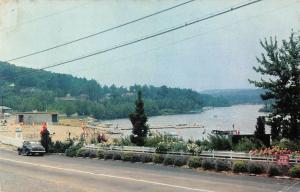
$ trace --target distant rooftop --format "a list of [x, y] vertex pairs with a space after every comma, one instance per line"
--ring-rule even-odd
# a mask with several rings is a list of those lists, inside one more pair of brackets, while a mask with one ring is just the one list
[[18, 112], [15, 114], [58, 114], [60, 113], [54, 112]]

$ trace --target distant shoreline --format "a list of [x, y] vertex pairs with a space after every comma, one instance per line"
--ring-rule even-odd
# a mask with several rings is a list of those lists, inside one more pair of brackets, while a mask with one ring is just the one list
[[[163, 114], [148, 116], [148, 119], [153, 117], [166, 116], [166, 117], [168, 116], [185, 115], [200, 114], [206, 111], [211, 110], [217, 108], [227, 108], [237, 106], [244, 106], [251, 105], [255, 106], [260, 105], [263, 107], [263, 104], [254, 103], [256, 104], [249, 103], [245, 103], [243, 104], [236, 104], [229, 106], [210, 106], [201, 108], [200, 110], [187, 112], [181, 113], [167, 114]], [[105, 122], [117, 120], [124, 120], [129, 118], [118, 118], [114, 119], [104, 119], [99, 121], [105, 121]], [[267, 112], [260, 111], [259, 112], [265, 113]]]

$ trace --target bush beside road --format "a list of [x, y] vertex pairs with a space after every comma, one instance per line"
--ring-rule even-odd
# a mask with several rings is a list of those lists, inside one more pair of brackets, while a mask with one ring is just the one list
[[78, 148], [77, 152], [71, 151], [67, 151], [66, 154], [67, 156], [71, 157], [94, 158], [106, 160], [118, 160], [130, 162], [134, 163], [138, 162], [156, 164], [161, 164], [161, 165], [177, 167], [196, 169], [199, 171], [204, 170], [208, 170], [240, 174], [243, 173], [245, 174], [271, 176], [269, 177], [287, 175], [296, 178], [300, 178], [300, 169], [298, 164], [289, 168], [282, 166], [278, 166], [274, 163], [261, 161], [239, 160], [229, 159], [219, 159], [206, 157], [194, 156], [187, 156], [171, 154], [146, 153], [138, 152], [121, 151], [99, 150], [98, 151], [82, 148]]

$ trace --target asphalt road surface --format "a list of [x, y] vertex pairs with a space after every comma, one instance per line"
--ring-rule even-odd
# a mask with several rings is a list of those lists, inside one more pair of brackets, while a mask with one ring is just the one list
[[300, 191], [300, 182], [293, 180], [283, 180], [264, 177], [259, 177], [239, 175], [226, 175], [222, 173], [206, 172], [199, 172], [189, 169], [166, 167], [159, 165], [123, 162], [119, 161], [107, 161], [95, 159], [91, 159], [71, 158], [60, 155], [47, 155], [43, 157], [36, 157], [18, 156], [16, 152], [6, 150], [0, 148], [0, 192], [84, 192], [133, 192], [137, 191], [142, 192], [169, 192], [173, 191], [184, 192], [191, 192], [195, 191], [202, 192], [296, 192]]

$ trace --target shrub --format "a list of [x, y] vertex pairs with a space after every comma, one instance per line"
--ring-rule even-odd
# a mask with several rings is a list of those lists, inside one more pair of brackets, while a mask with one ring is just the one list
[[232, 149], [232, 145], [231, 140], [226, 137], [227, 136], [214, 135], [210, 135], [209, 137], [210, 149], [217, 150], [230, 150]]
[[257, 148], [257, 146], [254, 142], [247, 138], [242, 138], [239, 142], [235, 147], [236, 152], [237, 151], [240, 151], [249, 152], [249, 151]]
[[215, 167], [217, 171], [226, 171], [230, 170], [230, 166], [228, 162], [227, 161], [219, 160], [217, 161], [216, 162], [216, 167]]
[[248, 168], [249, 172], [255, 174], [260, 174], [264, 172], [265, 170], [263, 165], [258, 163], [249, 163]]
[[89, 156], [87, 157], [92, 158], [96, 158], [97, 157], [97, 153], [94, 151], [90, 151], [89, 154]]
[[145, 154], [140, 154], [141, 158], [141, 160], [143, 163], [147, 163], [152, 162], [153, 156], [152, 158], [152, 154], [143, 153]]
[[86, 153], [88, 153], [88, 151], [86, 149], [82, 148], [81, 148], [77, 150], [76, 155], [78, 157], [86, 157]]
[[133, 153], [132, 156], [131, 161], [132, 163], [137, 162], [141, 162], [141, 155], [137, 153]]
[[[145, 141], [145, 145], [143, 146], [150, 147], [157, 147], [160, 142], [165, 142], [166, 140], [166, 143], [175, 143], [174, 150], [178, 150], [178, 151], [182, 150], [182, 146], [184, 148], [184, 143], [181, 141], [183, 140], [170, 135], [164, 135], [160, 133], [149, 132], [149, 137], [147, 137]], [[183, 145], [181, 145], [182, 143]], [[180, 145], [177, 145], [178, 144]]]
[[193, 154], [200, 154], [202, 151], [200, 146], [199, 146], [195, 143], [190, 143], [188, 144], [187, 145], [187, 151]]
[[201, 167], [202, 163], [202, 159], [199, 157], [193, 157], [189, 158], [188, 162], [188, 166], [191, 168], [196, 168]]
[[245, 161], [235, 161], [233, 165], [233, 172], [236, 173], [243, 173], [248, 172], [247, 162]]
[[104, 160], [111, 159], [113, 158], [113, 154], [115, 154], [111, 151], [105, 151], [104, 154]]
[[268, 176], [272, 177], [273, 176], [277, 176], [281, 175], [281, 173], [278, 167], [274, 165], [271, 165], [268, 170]]
[[49, 152], [54, 153], [65, 153], [66, 149], [67, 149], [72, 146], [74, 142], [72, 141], [74, 140], [69, 140], [65, 142], [57, 141], [54, 143], [51, 142], [49, 148]]
[[288, 173], [291, 177], [300, 178], [300, 165], [296, 165], [292, 167], [288, 170]]
[[122, 155], [122, 160], [125, 161], [131, 161], [133, 156], [133, 153], [129, 152], [124, 152]]
[[94, 138], [93, 137], [90, 141], [91, 144], [97, 144], [98, 143], [96, 139]]
[[286, 139], [281, 139], [279, 143], [277, 145], [279, 148], [284, 149], [290, 149], [292, 151], [300, 151], [300, 143], [298, 142], [293, 141]]
[[173, 165], [174, 163], [174, 159], [175, 161], [174, 156], [171, 155], [167, 155], [164, 159], [163, 164], [166, 165]]
[[97, 152], [97, 155], [98, 159], [104, 159], [104, 154], [105, 152], [101, 150]]
[[113, 143], [115, 144], [113, 145], [122, 146], [132, 146], [133, 145], [131, 141], [129, 136], [126, 136], [126, 137], [119, 139], [114, 139]]
[[164, 155], [158, 154], [154, 154], [153, 158], [153, 162], [159, 164], [163, 163], [164, 159]]
[[121, 154], [120, 152], [114, 152], [113, 155], [112, 159], [115, 160], [121, 160], [122, 159]]
[[175, 156], [174, 165], [177, 166], [183, 166], [187, 164], [187, 157], [181, 156], [177, 156], [176, 158]]
[[[210, 142], [207, 140], [205, 140], [201, 142], [201, 146], [200, 144], [202, 150], [210, 150], [211, 148]], [[197, 142], [198, 144], [196, 145], [199, 145], [199, 141]]]
[[187, 146], [183, 141], [180, 141], [176, 142], [171, 142], [170, 145], [170, 150], [176, 152], [187, 151]]
[[169, 151], [170, 150], [170, 146], [169, 143], [165, 142], [162, 142], [158, 143], [156, 150], [157, 153], [165, 153]]
[[163, 141], [164, 141], [164, 137], [163, 134], [159, 133], [151, 133], [151, 131], [149, 135], [151, 136], [147, 137], [147, 139], [145, 141], [145, 146], [148, 147], [154, 147], [158, 146], [159, 143]]
[[[197, 139], [194, 143], [199, 146], [203, 145], [202, 144], [202, 141], [198, 139]], [[192, 143], [193, 143], [193, 142], [189, 142]], [[203, 140], [203, 142], [204, 142], [204, 141]]]
[[66, 156], [73, 157], [75, 157], [77, 155], [77, 151], [81, 148], [82, 148], [83, 144], [81, 143], [76, 144], [78, 145], [73, 145], [67, 149], [66, 150], [65, 152]]
[[206, 159], [202, 161], [202, 165], [201, 165], [204, 170], [210, 170], [215, 168], [215, 162], [214, 164], [213, 159]]
[[65, 153], [66, 153], [66, 156], [72, 157], [76, 156], [78, 148], [75, 146], [71, 146], [71, 147], [67, 149]]

